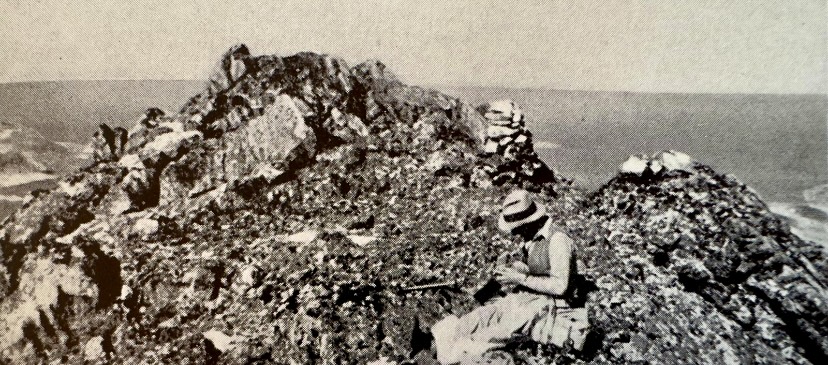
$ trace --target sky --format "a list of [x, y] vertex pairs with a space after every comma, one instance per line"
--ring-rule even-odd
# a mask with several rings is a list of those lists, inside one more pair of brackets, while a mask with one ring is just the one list
[[337, 55], [353, 65], [370, 58], [382, 60], [407, 83], [430, 85], [470, 85], [616, 91], [722, 93], [828, 93], [828, 12], [825, 0], [577, 0], [555, 1], [425, 1], [414, 4], [408, 1], [140, 1], [126, 2], [77, 0], [61, 1], [0, 0], [0, 82], [44, 80], [171, 79], [206, 79], [220, 55], [234, 43], [246, 43], [254, 54], [288, 55], [306, 50]]

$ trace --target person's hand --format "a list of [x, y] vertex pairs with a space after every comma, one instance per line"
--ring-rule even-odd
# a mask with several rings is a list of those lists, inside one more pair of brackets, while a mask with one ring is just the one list
[[528, 265], [521, 261], [515, 261], [511, 266], [515, 271], [528, 275], [529, 273], [529, 269]]
[[521, 284], [527, 279], [527, 275], [517, 270], [513, 267], [499, 267], [495, 269], [495, 276], [496, 280], [504, 284]]

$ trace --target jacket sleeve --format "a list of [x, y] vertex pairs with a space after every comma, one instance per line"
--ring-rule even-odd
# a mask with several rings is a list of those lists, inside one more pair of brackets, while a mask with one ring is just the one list
[[539, 292], [551, 295], [561, 295], [567, 292], [570, 281], [571, 269], [571, 264], [573, 252], [573, 240], [561, 232], [556, 232], [549, 240], [549, 245], [548, 250], [550, 271], [548, 276], [541, 276], [529, 275], [522, 285]]

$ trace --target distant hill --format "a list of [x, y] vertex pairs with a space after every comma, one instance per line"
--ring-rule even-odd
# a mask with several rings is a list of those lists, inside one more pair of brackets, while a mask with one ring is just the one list
[[4, 217], [16, 209], [29, 191], [36, 189], [51, 188], [55, 186], [55, 180], [63, 174], [79, 167], [83, 161], [82, 145], [69, 143], [60, 144], [49, 140], [35, 129], [0, 121], [0, 216]]
[[67, 156], [72, 156], [70, 149], [65, 146], [46, 139], [37, 130], [6, 122], [0, 121], [0, 173], [7, 174], [17, 174], [43, 172], [48, 173], [64, 170], [71, 165], [75, 165], [71, 159], [67, 160]]
[[156, 107], [166, 110], [177, 110], [187, 99], [202, 89], [204, 81], [164, 81], [150, 80], [130, 81], [77, 81], [31, 82], [0, 84], [0, 121], [26, 126], [36, 130], [51, 141], [72, 142], [86, 144], [99, 123], [106, 123], [112, 126], [132, 126], [135, 120], [147, 107]]

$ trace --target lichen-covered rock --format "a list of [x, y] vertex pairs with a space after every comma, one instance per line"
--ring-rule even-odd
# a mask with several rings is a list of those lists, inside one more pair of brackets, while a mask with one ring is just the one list
[[316, 138], [312, 129], [308, 126], [291, 98], [285, 95], [280, 95], [274, 103], [265, 107], [262, 115], [249, 121], [243, 126], [224, 135], [222, 149], [216, 153], [222, 154], [224, 172], [226, 181], [236, 181], [248, 175], [263, 164], [275, 166], [284, 169], [305, 163], [311, 159], [316, 152]]

